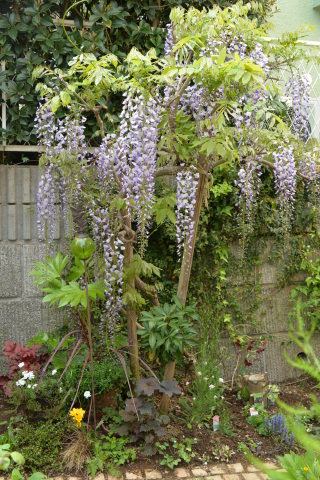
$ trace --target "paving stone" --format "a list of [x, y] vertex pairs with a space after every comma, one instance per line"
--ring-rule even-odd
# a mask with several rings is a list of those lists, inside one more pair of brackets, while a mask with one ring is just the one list
[[244, 476], [245, 480], [261, 480], [261, 478], [259, 474], [257, 473], [246, 473], [242, 476]]
[[246, 467], [246, 470], [249, 472], [256, 472], [260, 470], [256, 467], [257, 466], [252, 465], [250, 465]]
[[269, 476], [268, 475], [263, 473], [259, 473], [259, 476], [261, 480], [269, 480]]
[[228, 465], [228, 468], [230, 472], [235, 473], [242, 473], [244, 471], [243, 467], [241, 463], [234, 463], [236, 464], [232, 464]]
[[123, 479], [123, 476], [121, 475], [117, 477], [112, 475], [108, 475], [107, 479], [110, 480], [119, 480]]
[[127, 472], [125, 477], [126, 479], [127, 480], [139, 480], [143, 479], [143, 477], [140, 471], [135, 473], [131, 472]]
[[189, 471], [184, 468], [177, 468], [175, 469], [174, 470], [174, 475], [178, 478], [186, 478], [190, 477], [190, 475]]
[[225, 474], [224, 476], [223, 474], [223, 479], [226, 480], [241, 480], [242, 476], [241, 478], [240, 474]]
[[278, 467], [275, 463], [271, 462], [266, 462], [268, 463], [264, 463], [265, 466], [270, 469], [277, 469]]
[[[61, 476], [56, 476], [58, 477], [54, 477], [54, 480], [63, 480], [65, 479]], [[0, 480], [2, 480], [3, 477], [0, 477]]]
[[227, 473], [226, 466], [224, 465], [214, 465], [209, 467], [209, 470], [211, 474], [215, 475]]
[[162, 479], [162, 475], [159, 471], [153, 470], [146, 470], [145, 472], [146, 480], [155, 480]]
[[81, 480], [81, 477], [71, 476], [70, 477], [69, 475], [68, 480]]
[[223, 480], [223, 477], [220, 475], [215, 475], [213, 476], [205, 477], [205, 480]]
[[196, 477], [203, 477], [208, 475], [207, 471], [201, 468], [195, 468], [193, 469], [192, 470], [192, 475], [194, 475]]
[[94, 478], [94, 480], [105, 480], [105, 477], [103, 473], [98, 473]]

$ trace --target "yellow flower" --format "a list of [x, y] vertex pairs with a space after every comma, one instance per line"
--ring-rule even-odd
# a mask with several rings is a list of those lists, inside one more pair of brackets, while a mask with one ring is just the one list
[[73, 408], [70, 412], [69, 414], [73, 419], [76, 423], [78, 427], [81, 427], [81, 423], [84, 416], [85, 412], [86, 411], [81, 408]]
[[304, 470], [306, 473], [309, 469], [309, 467], [305, 466], [304, 469]]

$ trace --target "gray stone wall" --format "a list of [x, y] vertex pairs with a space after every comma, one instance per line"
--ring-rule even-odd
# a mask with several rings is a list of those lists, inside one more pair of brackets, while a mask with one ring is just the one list
[[[52, 331], [62, 320], [62, 315], [42, 304], [39, 289], [31, 284], [33, 279], [28, 275], [35, 262], [44, 259], [46, 254], [46, 245], [43, 239], [38, 239], [36, 212], [36, 201], [39, 177], [39, 169], [35, 166], [28, 167], [18, 166], [11, 167], [1, 166], [0, 171], [0, 334], [0, 353], [6, 339], [24, 343], [41, 331]], [[270, 381], [275, 382], [294, 377], [299, 373], [288, 365], [283, 355], [285, 351], [293, 358], [300, 350], [288, 337], [288, 314], [290, 310], [290, 286], [283, 289], [277, 288], [277, 267], [268, 261], [268, 247], [264, 252], [256, 274], [262, 286], [262, 300], [261, 307], [257, 315], [259, 322], [259, 331], [246, 332], [253, 336], [265, 335], [268, 340], [267, 348], [252, 369], [255, 372], [268, 372]], [[224, 362], [225, 378], [231, 378], [235, 363], [235, 357], [231, 344], [226, 340], [222, 340], [222, 347]], [[63, 235], [63, 229], [59, 220], [55, 227], [55, 239], [57, 246]], [[315, 350], [320, 354], [319, 334], [314, 339]], [[4, 358], [0, 354], [0, 371], [4, 366]], [[239, 254], [235, 245], [232, 253]], [[294, 280], [302, 280], [299, 276]]]
[[[25, 343], [41, 331], [52, 331], [61, 320], [61, 316], [41, 303], [41, 293], [38, 287], [32, 285], [33, 280], [28, 273], [33, 269], [35, 261], [44, 260], [46, 255], [46, 245], [44, 241], [38, 238], [36, 209], [36, 203], [39, 175], [38, 167], [0, 166], [0, 284], [0, 352], [2, 352], [4, 341], [9, 340]], [[54, 236], [57, 243], [62, 234], [59, 221], [57, 223]], [[5, 358], [0, 354], [0, 371], [4, 368]]]
[[[290, 280], [290, 286], [278, 287], [278, 266], [270, 262], [270, 257], [272, 242], [267, 239], [262, 253], [259, 258], [259, 265], [255, 268], [254, 276], [261, 286], [260, 303], [259, 309], [255, 314], [257, 321], [257, 328], [251, 327], [244, 329], [244, 333], [253, 338], [257, 338], [261, 336], [267, 340], [265, 352], [258, 356], [258, 360], [248, 369], [250, 373], [259, 373], [268, 372], [269, 382], [280, 382], [301, 375], [301, 371], [294, 368], [286, 361], [285, 355], [294, 360], [301, 349], [291, 339], [289, 335], [289, 318], [293, 308], [291, 297], [291, 291], [305, 278], [301, 271]], [[224, 373], [226, 378], [231, 379], [236, 362], [235, 350], [227, 339], [223, 339], [221, 344]], [[317, 332], [313, 337], [312, 344], [316, 354], [320, 357], [320, 336]], [[241, 255], [239, 245], [231, 245], [231, 251], [237, 258]], [[238, 286], [243, 286], [243, 279], [237, 275], [232, 281]], [[240, 362], [243, 367], [243, 357]]]

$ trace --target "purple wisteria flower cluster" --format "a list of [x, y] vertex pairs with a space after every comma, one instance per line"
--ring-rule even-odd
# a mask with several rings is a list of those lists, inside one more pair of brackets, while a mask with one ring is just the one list
[[109, 196], [112, 186], [116, 185], [120, 192], [121, 196], [125, 201], [127, 210], [131, 220], [137, 222], [141, 254], [145, 249], [147, 240], [149, 223], [151, 218], [154, 194], [156, 161], [157, 161], [158, 127], [160, 119], [160, 108], [153, 99], [146, 100], [142, 94], [131, 91], [124, 93], [123, 108], [121, 114], [120, 132], [118, 137], [111, 135], [105, 138], [97, 152], [97, 161], [98, 175], [105, 194]]
[[310, 152], [308, 152], [304, 154], [304, 156], [299, 163], [299, 170], [306, 178], [306, 185], [312, 200], [318, 205], [320, 201], [320, 177], [319, 166], [316, 161], [315, 156]]
[[180, 258], [185, 245], [191, 246], [194, 222], [193, 220], [196, 201], [196, 196], [199, 174], [194, 166], [192, 166], [188, 169], [177, 173], [177, 193], [176, 216], [176, 226], [177, 234], [176, 232], [177, 241], [178, 257]]
[[309, 126], [310, 104], [310, 94], [311, 76], [307, 74], [305, 75], [298, 75], [288, 81], [285, 95], [292, 100], [292, 126], [294, 133], [298, 134], [303, 141], [307, 141], [309, 136]]
[[126, 216], [137, 225], [138, 239], [141, 255], [145, 250], [148, 238], [148, 233], [154, 199], [155, 175], [157, 156], [158, 132], [158, 126], [160, 119], [160, 112], [159, 107], [153, 99], [145, 99], [141, 93], [129, 90], [124, 96], [119, 135], [107, 135], [95, 155], [102, 203], [106, 206], [102, 207], [93, 202], [90, 208], [90, 215], [95, 239], [101, 244], [105, 265], [105, 285], [107, 326], [109, 335], [113, 333], [122, 304], [124, 254], [124, 245], [119, 236], [119, 230], [122, 224], [112, 210], [112, 202], [117, 194], [125, 203]]
[[[109, 338], [113, 338], [117, 321], [118, 321], [119, 313], [122, 306], [123, 280], [124, 254], [125, 247], [122, 241], [110, 231], [109, 237], [103, 242], [103, 256], [105, 263], [105, 294], [106, 300], [105, 304], [107, 317], [107, 325]], [[102, 328], [104, 322], [102, 320]]]
[[252, 220], [254, 207], [258, 198], [261, 181], [260, 182], [261, 170], [261, 165], [251, 157], [248, 157], [242, 164], [238, 172], [238, 177], [235, 183], [239, 190], [239, 197], [238, 204], [241, 208], [243, 215], [243, 220], [245, 225], [250, 231], [252, 227]]
[[[56, 120], [49, 104], [44, 105], [40, 104], [37, 110], [35, 122], [39, 145], [44, 147], [44, 154], [42, 158], [43, 166], [38, 188], [37, 201], [37, 217], [39, 237], [49, 240], [53, 239], [56, 219], [56, 213], [60, 208], [60, 214], [64, 220], [67, 226], [69, 222], [69, 209], [73, 199], [80, 187], [79, 175], [84, 167], [84, 163], [87, 152], [84, 131], [85, 118], [81, 117], [71, 118], [67, 116], [64, 120]], [[69, 170], [69, 176], [64, 173], [64, 166]], [[56, 160], [60, 157], [60, 161]]]
[[283, 215], [284, 224], [285, 228], [289, 228], [294, 208], [296, 190], [297, 172], [292, 146], [288, 144], [283, 144], [273, 153], [274, 163], [274, 168], [275, 186], [282, 215]]

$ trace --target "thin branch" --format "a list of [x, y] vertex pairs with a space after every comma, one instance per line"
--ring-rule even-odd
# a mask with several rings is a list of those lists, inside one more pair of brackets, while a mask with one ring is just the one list
[[101, 108], [99, 107], [94, 107], [92, 110], [94, 114], [99, 125], [101, 136], [103, 139], [105, 136], [105, 134], [103, 122], [101, 118], [100, 113]]
[[150, 297], [152, 302], [155, 306], [160, 306], [160, 303], [158, 298], [157, 293], [154, 287], [148, 285], [144, 282], [139, 277], [135, 277], [135, 287]]
[[59, 75], [59, 79], [64, 86], [72, 92], [72, 93], [87, 110], [92, 111], [93, 111], [93, 108], [76, 92], [71, 90], [69, 85], [64, 79], [61, 75]]
[[177, 166], [166, 166], [161, 168], [155, 172], [155, 177], [168, 176], [174, 176], [180, 171], [184, 168], [183, 167]]
[[[269, 167], [270, 169], [275, 170], [275, 168], [274, 164], [266, 160], [262, 159], [260, 159], [259, 162], [260, 163], [265, 165]], [[297, 171], [297, 174], [298, 176], [306, 181], [310, 181], [310, 180], [307, 176], [303, 174], [299, 171]]]
[[93, 107], [88, 104], [81, 96], [81, 95], [76, 92], [71, 90], [68, 83], [67, 83], [61, 75], [59, 75], [59, 79], [64, 86], [69, 90], [72, 92], [72, 93], [78, 100], [88, 111], [92, 111], [98, 123], [102, 139], [105, 135], [103, 122], [101, 118], [100, 113], [101, 107]]

